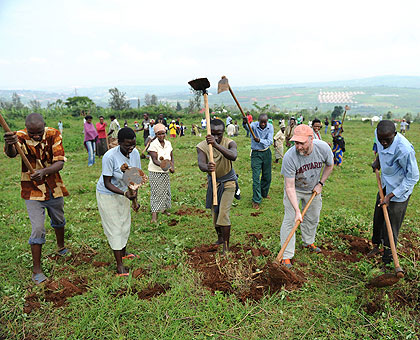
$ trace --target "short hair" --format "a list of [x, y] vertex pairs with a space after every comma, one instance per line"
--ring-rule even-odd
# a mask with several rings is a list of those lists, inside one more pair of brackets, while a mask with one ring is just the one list
[[261, 113], [258, 118], [258, 120], [263, 119], [261, 118], [266, 117], [268, 121], [268, 115], [265, 113]]
[[103, 118], [105, 117], [101, 115], [101, 116], [98, 117], [100, 118], [98, 119]]
[[32, 113], [28, 115], [25, 120], [25, 126], [34, 124], [38, 124], [43, 123], [45, 126], [45, 122], [41, 114], [37, 113]]
[[312, 125], [316, 123], [321, 123], [321, 121], [317, 118], [316, 118], [312, 121]]
[[92, 119], [94, 118], [90, 115], [86, 115], [85, 118], [86, 120], [91, 119]]
[[118, 131], [118, 142], [124, 142], [125, 139], [135, 139], [136, 137], [134, 130], [128, 127], [124, 127]]
[[225, 129], [225, 125], [224, 123], [221, 119], [215, 118], [210, 121], [210, 126], [223, 126], [223, 130]]
[[111, 115], [110, 118], [111, 119], [116, 119], [116, 116], [115, 115]]
[[383, 120], [379, 122], [377, 126], [377, 132], [383, 134], [396, 132], [395, 125], [392, 121], [388, 120]]

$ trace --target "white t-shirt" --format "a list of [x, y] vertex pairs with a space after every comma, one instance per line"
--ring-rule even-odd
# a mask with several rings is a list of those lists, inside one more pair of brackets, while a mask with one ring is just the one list
[[103, 176], [111, 176], [111, 183], [123, 191], [125, 191], [128, 189], [127, 185], [122, 181], [123, 173], [120, 168], [124, 163], [131, 167], [137, 167], [141, 169], [140, 155], [137, 149], [135, 149], [130, 153], [128, 158], [123, 155], [120, 150], [120, 145], [107, 151], [103, 157], [102, 162], [102, 173], [97, 184], [96, 188], [99, 193], [104, 194], [115, 194], [115, 193], [107, 189], [104, 184]]
[[282, 164], [281, 174], [288, 178], [295, 178], [295, 187], [296, 191], [307, 192], [312, 192], [313, 189], [319, 181], [321, 172], [324, 164], [328, 166], [333, 165], [333, 154], [330, 148], [326, 142], [319, 140], [313, 140], [313, 151], [308, 156], [301, 156], [296, 150], [295, 145], [285, 153]]
[[[157, 137], [152, 143], [151, 141], [148, 151], [153, 151], [157, 153], [157, 158], [159, 161], [160, 157], [162, 157], [167, 160], [171, 160], [171, 153], [173, 149], [172, 150], [171, 142], [166, 140], [165, 141], [164, 146], [163, 148], [161, 144], [158, 139]], [[170, 170], [164, 171], [158, 166], [153, 163], [152, 159], [151, 157], [149, 162], [148, 169], [148, 170], [154, 172], [159, 172], [166, 173]]]
[[227, 133], [227, 135], [231, 137], [232, 136], [234, 135], [236, 130], [234, 125], [233, 124], [229, 124], [226, 129]]

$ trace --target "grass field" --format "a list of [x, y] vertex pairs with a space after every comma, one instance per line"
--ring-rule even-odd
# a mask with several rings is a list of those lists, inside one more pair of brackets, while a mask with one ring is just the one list
[[[0, 339], [307, 339], [417, 339], [420, 333], [420, 268], [418, 260], [420, 253], [420, 194], [418, 185], [414, 190], [400, 236], [398, 248], [401, 264], [406, 272], [405, 278], [392, 287], [378, 289], [365, 287], [369, 279], [381, 274], [379, 259], [367, 260], [365, 256], [371, 234], [372, 217], [377, 188], [375, 177], [371, 170], [373, 129], [370, 125], [359, 122], [345, 122], [346, 150], [342, 169], [334, 170], [323, 191], [323, 205], [316, 243], [323, 249], [324, 254], [313, 254], [301, 249], [298, 235], [294, 270], [307, 280], [301, 285], [289, 285], [275, 292], [263, 289], [260, 299], [240, 298], [248, 294], [253, 281], [249, 271], [263, 268], [266, 263], [272, 261], [280, 249], [279, 232], [283, 214], [283, 180], [280, 174], [281, 164], [273, 164], [273, 177], [270, 193], [271, 199], [264, 201], [259, 215], [251, 208], [252, 180], [250, 165], [250, 143], [242, 131], [236, 139], [238, 146], [238, 159], [234, 165], [239, 177], [242, 199], [235, 202], [231, 212], [232, 226], [231, 245], [239, 244], [237, 250], [225, 259], [216, 254], [215, 262], [228, 279], [227, 289], [211, 290], [202, 280], [203, 276], [192, 265], [192, 248], [210, 244], [216, 239], [209, 213], [204, 211], [205, 176], [197, 167], [195, 146], [202, 138], [190, 135], [173, 141], [176, 172], [171, 176], [172, 196], [172, 216], [159, 216], [159, 225], [150, 225], [149, 185], [140, 190], [141, 211], [132, 215], [132, 228], [127, 250], [140, 254], [140, 258], [126, 261], [132, 274], [128, 279], [115, 277], [114, 259], [102, 229], [95, 196], [95, 185], [101, 173], [101, 162], [87, 168], [87, 155], [82, 146], [82, 123], [71, 118], [62, 120], [71, 127], [65, 129], [63, 138], [68, 160], [61, 174], [70, 194], [65, 200], [66, 242], [72, 254], [64, 258], [57, 258], [54, 232], [47, 228], [47, 241], [43, 249], [43, 268], [52, 281], [46, 285], [34, 286], [31, 280], [31, 258], [28, 240], [31, 228], [23, 201], [20, 197], [20, 161], [0, 154]], [[420, 133], [413, 123], [407, 135], [419, 155], [420, 147]], [[261, 233], [263, 238], [249, 237], [247, 233]], [[256, 248], [269, 250], [271, 254], [254, 252]], [[365, 242], [365, 249], [355, 247], [357, 242]], [[138, 145], [141, 150], [143, 137], [139, 134]], [[147, 170], [147, 161], [142, 161], [142, 167]], [[56, 121], [50, 121], [49, 126], [56, 127]]]

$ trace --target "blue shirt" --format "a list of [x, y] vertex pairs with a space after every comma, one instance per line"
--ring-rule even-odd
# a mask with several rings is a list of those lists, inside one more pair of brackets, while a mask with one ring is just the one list
[[125, 163], [131, 167], [137, 167], [141, 169], [140, 155], [137, 149], [135, 149], [130, 153], [128, 158], [123, 155], [120, 150], [120, 145], [111, 149], [106, 152], [102, 159], [102, 173], [97, 184], [96, 188], [98, 192], [102, 194], [107, 194], [114, 195], [117, 194], [107, 189], [104, 184], [103, 176], [111, 176], [111, 183], [123, 191], [126, 191], [128, 188], [126, 184], [122, 181], [123, 173], [119, 167]]
[[268, 123], [267, 124], [265, 128], [265, 129], [260, 128], [259, 123], [258, 121], [250, 123], [250, 126], [256, 137], [260, 139], [260, 141], [258, 144], [254, 139], [252, 135], [251, 136], [251, 149], [254, 150], [263, 150], [268, 148], [273, 142], [274, 129], [272, 125]]
[[[403, 202], [407, 200], [411, 194], [415, 185], [419, 179], [419, 171], [413, 146], [404, 136], [399, 133], [397, 133], [391, 145], [385, 149], [380, 142], [377, 143], [378, 152], [381, 169], [381, 173], [382, 187], [385, 187], [388, 194], [392, 192], [395, 196], [391, 198], [391, 201], [398, 202]], [[377, 134], [375, 129], [375, 136], [377, 141]]]

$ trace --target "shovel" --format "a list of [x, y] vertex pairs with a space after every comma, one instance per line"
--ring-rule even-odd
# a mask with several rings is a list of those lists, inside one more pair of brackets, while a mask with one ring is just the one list
[[[222, 77], [218, 84], [218, 94], [225, 91], [229, 91], [238, 107], [244, 118], [247, 118], [241, 106], [233, 92], [228, 82], [228, 79], [224, 76], [222, 76]], [[256, 138], [256, 137], [248, 121], [248, 119], [246, 119], [246, 122], [251, 133], [254, 138], [255, 140]]]
[[[382, 205], [383, 212], [385, 221], [391, 250], [395, 269], [395, 274], [387, 273], [379, 276], [369, 281], [368, 286], [373, 287], [383, 287], [390, 286], [398, 282], [400, 278], [404, 278], [404, 272], [400, 266], [395, 245], [394, 240], [391, 224], [389, 217], [388, 212], [386, 205]], [[379, 171], [378, 169], [375, 169], [380, 199], [383, 200], [384, 198]]]
[[[21, 157], [24, 163], [31, 174], [35, 173], [35, 171], [34, 169], [27, 158], [22, 149], [18, 143], [14, 144], [14, 145], [17, 151]], [[6, 133], [7, 132], [12, 132], [1, 114], [0, 115], [0, 124]]]
[[[128, 167], [125, 163], [121, 166], [121, 170], [123, 173], [123, 177], [122, 179], [124, 183], [128, 186], [128, 191], [129, 189], [130, 193], [134, 193], [140, 186], [142, 184], [145, 182], [145, 176], [144, 172], [140, 169], [136, 167]], [[140, 206], [137, 201], [137, 198], [136, 198], [132, 200], [132, 207], [135, 212], [138, 212]]]
[[[187, 83], [195, 90], [198, 91], [202, 91], [203, 93], [205, 108], [206, 125], [207, 131], [207, 135], [211, 135], [210, 118], [208, 101], [208, 97], [207, 88], [211, 87], [207, 78], [198, 78]], [[215, 172], [211, 172], [212, 181], [213, 201], [213, 205], [216, 206], [218, 205], [217, 196], [217, 187], [216, 176]], [[213, 152], [213, 146], [209, 143], [209, 161], [214, 163]]]

